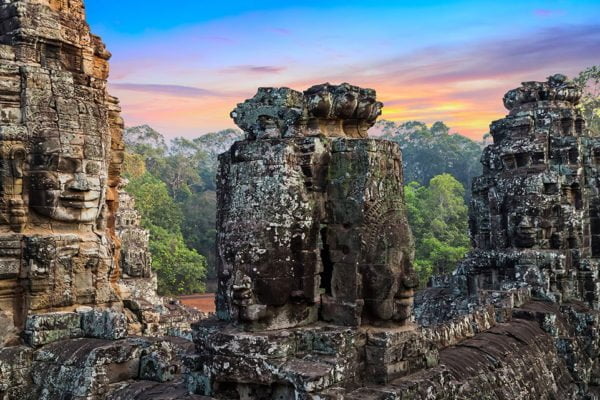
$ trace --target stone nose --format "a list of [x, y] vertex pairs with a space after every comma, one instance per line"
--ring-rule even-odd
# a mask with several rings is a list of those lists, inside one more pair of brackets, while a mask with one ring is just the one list
[[81, 192], [90, 190], [90, 182], [89, 182], [85, 173], [76, 173], [74, 177], [67, 185], [67, 189], [75, 191], [79, 191]]

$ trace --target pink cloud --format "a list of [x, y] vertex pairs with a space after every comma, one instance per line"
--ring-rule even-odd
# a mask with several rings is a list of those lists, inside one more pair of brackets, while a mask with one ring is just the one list
[[176, 85], [152, 84], [124, 83], [113, 83], [109, 86], [118, 90], [122, 90], [160, 94], [171, 95], [177, 97], [197, 97], [218, 96], [222, 96], [222, 94], [218, 94], [212, 91], [195, 87]]
[[[595, 23], [588, 25], [559, 25], [517, 34], [445, 46], [423, 47], [416, 51], [404, 52], [388, 59], [349, 58], [342, 63], [327, 57], [326, 62], [316, 65], [312, 62], [290, 60], [268, 61], [266, 65], [245, 64], [227, 60], [231, 66], [227, 68], [211, 67], [196, 70], [192, 69], [184, 75], [190, 77], [190, 86], [140, 84], [124, 83], [124, 86], [113, 85], [118, 91], [129, 125], [148, 123], [170, 136], [191, 135], [232, 126], [229, 113], [236, 103], [253, 96], [258, 86], [285, 86], [300, 90], [325, 81], [336, 83], [346, 82], [376, 89], [380, 98], [386, 105], [383, 118], [400, 121], [420, 120], [429, 124], [440, 119], [462, 134], [477, 139], [486, 132], [491, 121], [502, 117], [506, 112], [502, 103], [502, 94], [528, 80], [543, 80], [551, 74], [560, 72], [572, 76], [588, 66], [598, 64], [600, 51], [600, 25]], [[177, 76], [180, 83], [184, 76], [172, 73], [174, 66], [170, 64], [164, 75], [135, 75], [136, 81], [142, 80], [164, 82], [164, 76]], [[201, 81], [191, 79], [195, 75], [212, 78]]]

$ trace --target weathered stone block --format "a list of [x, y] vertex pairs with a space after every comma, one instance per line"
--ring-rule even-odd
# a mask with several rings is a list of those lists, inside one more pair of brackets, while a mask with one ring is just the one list
[[25, 325], [25, 339], [28, 344], [34, 347], [37, 347], [58, 341], [80, 337], [84, 337], [84, 333], [81, 327], [81, 316], [77, 313], [59, 312], [55, 313], [31, 315], [28, 318]]
[[14, 346], [16, 347], [0, 348], [0, 394], [12, 398], [17, 398], [15, 395], [21, 390], [25, 390], [31, 384], [31, 380], [29, 373], [31, 366], [33, 349], [23, 346]]
[[363, 300], [350, 303], [344, 302], [326, 295], [321, 295], [321, 318], [325, 321], [344, 326], [357, 326], [361, 324], [361, 317], [364, 304]]
[[127, 317], [123, 313], [108, 309], [109, 310], [94, 310], [86, 311], [81, 313], [81, 326], [86, 337], [101, 339], [115, 340], [123, 338], [127, 336]]

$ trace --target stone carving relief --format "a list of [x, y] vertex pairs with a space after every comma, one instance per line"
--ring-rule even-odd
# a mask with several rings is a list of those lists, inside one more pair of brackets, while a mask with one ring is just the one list
[[[82, 1], [59, 2], [14, 0], [0, 5], [0, 74], [3, 82], [0, 88], [0, 242], [0, 311], [13, 312], [16, 325], [22, 328], [26, 314], [69, 309], [82, 305], [107, 306], [120, 301], [115, 282], [120, 273], [116, 263], [119, 243], [114, 240], [114, 223], [123, 147], [121, 136], [122, 123], [117, 101], [106, 93], [109, 54], [100, 39], [91, 34], [85, 22]], [[49, 22], [45, 29], [38, 29], [36, 17]]]
[[234, 144], [230, 151], [221, 155], [218, 179], [218, 250], [220, 286], [216, 308], [221, 319], [234, 321], [251, 330], [275, 329], [306, 325], [321, 319], [343, 325], [380, 324], [403, 324], [410, 321], [413, 293], [416, 283], [412, 266], [413, 249], [412, 238], [406, 219], [402, 193], [401, 154], [396, 144], [367, 138], [367, 131], [381, 112], [382, 103], [376, 102], [375, 91], [344, 84], [338, 86], [325, 84], [312, 87], [303, 93], [284, 88], [261, 88], [255, 97], [240, 104], [232, 113], [233, 120], [247, 133], [247, 140]]
[[576, 107], [581, 95], [580, 89], [563, 75], [553, 75], [545, 82], [526, 82], [519, 88], [509, 91], [504, 98], [504, 103], [510, 112], [506, 118], [492, 123], [491, 127], [494, 143], [485, 150], [482, 159], [484, 174], [474, 182], [471, 212], [471, 233], [475, 250], [462, 264], [459, 275], [466, 275], [470, 291], [528, 285], [533, 288], [536, 295], [555, 301], [582, 300], [597, 308], [600, 295], [592, 277], [598, 269], [597, 249], [598, 193], [598, 169], [594, 160], [594, 150], [597, 140], [588, 136], [583, 118]]

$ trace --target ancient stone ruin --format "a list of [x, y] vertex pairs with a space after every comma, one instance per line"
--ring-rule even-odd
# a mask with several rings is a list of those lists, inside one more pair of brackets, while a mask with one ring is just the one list
[[260, 89], [255, 97], [238, 106], [232, 113], [237, 124], [247, 130], [248, 140], [235, 143], [230, 151], [221, 156], [218, 177], [218, 255], [219, 277], [218, 314], [221, 319], [238, 323], [248, 330], [269, 330], [298, 327], [323, 320], [346, 326], [393, 323], [401, 325], [410, 319], [415, 278], [412, 266], [413, 245], [404, 210], [400, 150], [395, 144], [366, 138], [366, 129], [372, 126], [382, 107], [376, 100], [374, 91], [347, 85], [333, 86], [326, 84], [310, 88], [304, 94], [290, 89]]
[[[0, 284], [0, 310], [19, 332], [25, 327], [29, 315], [55, 311], [73, 311], [80, 306], [97, 306], [108, 307], [121, 300], [115, 284], [120, 275], [113, 242], [115, 212], [118, 200], [117, 188], [123, 155], [121, 137], [122, 123], [117, 101], [106, 93], [109, 54], [98, 37], [91, 35], [83, 18], [82, 2], [5, 1], [0, 6], [0, 53], [2, 77], [0, 127], [2, 182], [0, 189], [0, 241], [2, 245]], [[36, 333], [30, 331], [34, 342]]]
[[[0, 3], [0, 399], [104, 398], [108, 384], [134, 379], [161, 380], [167, 372], [179, 376], [181, 362], [170, 361], [189, 347], [187, 340], [123, 339], [130, 335], [170, 335], [190, 336], [190, 324], [202, 316], [156, 296], [156, 278], [150, 270], [147, 233], [139, 227], [139, 219], [125, 193], [120, 192], [123, 182], [120, 176], [124, 150], [122, 139], [123, 124], [118, 103], [106, 90], [109, 53], [100, 39], [89, 32], [81, 0], [7, 0]], [[148, 361], [140, 371], [141, 357]]]
[[411, 263], [412, 239], [405, 220], [402, 193], [400, 153], [394, 144], [365, 137], [380, 109], [373, 91], [344, 86], [318, 85], [302, 93], [286, 89], [263, 89], [232, 112], [233, 119], [247, 132], [247, 141], [238, 142], [220, 158], [218, 236], [219, 278], [218, 321], [203, 321], [195, 325], [196, 359], [188, 384], [193, 391], [219, 399], [479, 399], [484, 392], [491, 398], [597, 398], [598, 356], [598, 271], [595, 251], [597, 187], [595, 156], [596, 140], [587, 136], [584, 122], [576, 107], [581, 92], [562, 75], [554, 75], [546, 82], [529, 82], [505, 95], [509, 116], [492, 124], [493, 143], [483, 154], [484, 175], [474, 183], [471, 213], [471, 232], [475, 249], [461, 264], [453, 276], [434, 278], [432, 287], [418, 294], [415, 313], [417, 325], [411, 322], [414, 279]]
[[[519, 88], [509, 91], [503, 99], [510, 115], [490, 125], [494, 142], [485, 149], [482, 158], [484, 174], [474, 181], [470, 217], [470, 228], [474, 249], [458, 267], [452, 276], [434, 278], [431, 288], [419, 294], [416, 309], [417, 321], [423, 325], [438, 326], [491, 306], [498, 324], [495, 329], [513, 329], [527, 321], [534, 321], [546, 333], [532, 336], [521, 331], [519, 339], [528, 344], [524, 351], [530, 351], [532, 342], [553, 344], [529, 360], [532, 364], [542, 362], [546, 364], [536, 375], [546, 375], [551, 388], [538, 387], [530, 382], [518, 386], [533, 398], [561, 398], [598, 399], [599, 354], [598, 313], [598, 230], [598, 139], [589, 136], [585, 122], [577, 108], [581, 93], [579, 88], [562, 75], [558, 74], [548, 78], [547, 82], [526, 82]], [[468, 341], [460, 346], [480, 346], [476, 342]], [[551, 357], [553, 368], [560, 368], [552, 373], [549, 362]], [[481, 362], [471, 372], [485, 364]]]
[[598, 142], [585, 134], [585, 122], [575, 107], [581, 95], [579, 89], [560, 75], [554, 75], [546, 83], [527, 82], [520, 88], [508, 92], [503, 101], [510, 114], [504, 119], [494, 122], [490, 128], [495, 143], [487, 147], [482, 158], [485, 175], [475, 180], [471, 213], [471, 235], [476, 249], [463, 264], [461, 271], [467, 278], [465, 283], [471, 292], [482, 289], [498, 289], [522, 286], [530, 287], [536, 296], [558, 303], [570, 300], [582, 300], [595, 309], [599, 308], [598, 259], [600, 253], [598, 201], [598, 172], [594, 156]]
[[0, 268], [0, 400], [197, 399], [249, 400], [532, 399], [600, 399], [598, 264], [600, 255], [599, 140], [589, 136], [577, 106], [580, 90], [560, 74], [541, 82], [527, 82], [504, 97], [509, 116], [491, 125], [494, 142], [483, 153], [484, 174], [474, 183], [470, 226], [474, 249], [452, 275], [433, 278], [430, 287], [417, 293], [412, 261], [413, 244], [404, 209], [401, 154], [396, 144], [368, 137], [367, 132], [382, 110], [373, 90], [347, 85], [317, 85], [302, 93], [286, 88], [264, 88], [231, 113], [248, 137], [220, 156], [218, 180], [218, 258], [219, 288], [216, 316], [200, 321], [201, 315], [159, 298], [147, 250], [148, 236], [119, 175], [123, 153], [118, 102], [106, 92], [109, 54], [100, 40], [88, 31], [81, 0], [5, 0], [0, 2]]

